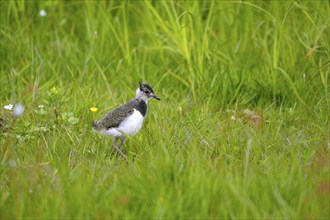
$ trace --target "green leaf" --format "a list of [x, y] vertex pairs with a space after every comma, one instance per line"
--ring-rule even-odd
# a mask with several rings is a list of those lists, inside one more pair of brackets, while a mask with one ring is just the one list
[[79, 121], [79, 119], [72, 116], [71, 115], [68, 119], [68, 122], [72, 125], [74, 125], [78, 123]]

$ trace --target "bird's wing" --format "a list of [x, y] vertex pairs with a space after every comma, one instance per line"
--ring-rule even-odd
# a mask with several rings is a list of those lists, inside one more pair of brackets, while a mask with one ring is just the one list
[[126, 117], [130, 115], [134, 112], [133, 108], [137, 107], [139, 104], [139, 100], [135, 99], [133, 99], [127, 103], [122, 105], [106, 114], [103, 119], [94, 122], [93, 127], [98, 130], [104, 128], [104, 129], [108, 129], [114, 127], [118, 127], [121, 121], [123, 121]]

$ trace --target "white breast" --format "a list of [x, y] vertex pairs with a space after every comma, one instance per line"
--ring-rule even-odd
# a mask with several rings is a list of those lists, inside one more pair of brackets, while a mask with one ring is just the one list
[[119, 136], [123, 135], [123, 132], [126, 135], [130, 135], [130, 136], [134, 135], [141, 129], [144, 119], [144, 118], [140, 112], [138, 110], [134, 109], [134, 112], [127, 118], [122, 122], [120, 124], [118, 128], [111, 128], [107, 130], [102, 130], [101, 132], [104, 134], [112, 136]]
[[119, 130], [124, 133], [128, 135], [134, 135], [141, 129], [144, 119], [144, 118], [140, 112], [138, 110], [134, 109], [134, 111], [132, 115], [131, 115], [121, 123], [118, 129]]

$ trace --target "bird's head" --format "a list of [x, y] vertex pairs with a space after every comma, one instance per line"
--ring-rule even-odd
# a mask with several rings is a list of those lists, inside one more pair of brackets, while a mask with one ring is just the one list
[[139, 85], [138, 89], [136, 91], [136, 98], [140, 99], [146, 102], [147, 103], [149, 99], [154, 98], [158, 100], [160, 100], [160, 98], [156, 95], [155, 94], [152, 88], [148, 83], [144, 83], [140, 82]]

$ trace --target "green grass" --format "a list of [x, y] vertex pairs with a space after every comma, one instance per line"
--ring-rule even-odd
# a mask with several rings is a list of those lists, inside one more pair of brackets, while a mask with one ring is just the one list
[[[0, 219], [41, 218], [150, 218], [154, 219], [255, 218], [293, 218], [330, 219], [329, 204], [329, 142], [329, 75], [330, 48], [329, 37], [329, 2], [321, 1], [128, 1], [0, 1], [1, 72], [0, 77], [0, 116], [3, 121], [0, 132]], [[92, 132], [91, 121], [101, 118], [107, 111], [133, 98], [139, 81], [151, 83], [162, 102], [150, 101], [148, 116], [140, 132], [125, 143], [124, 151], [130, 159], [126, 160], [112, 150], [108, 151], [112, 140]], [[24, 115], [16, 118], [2, 107], [10, 103], [22, 103], [25, 107]], [[38, 14], [43, 8], [48, 13], [44, 18]], [[99, 109], [95, 114], [89, 110], [93, 105]]]

